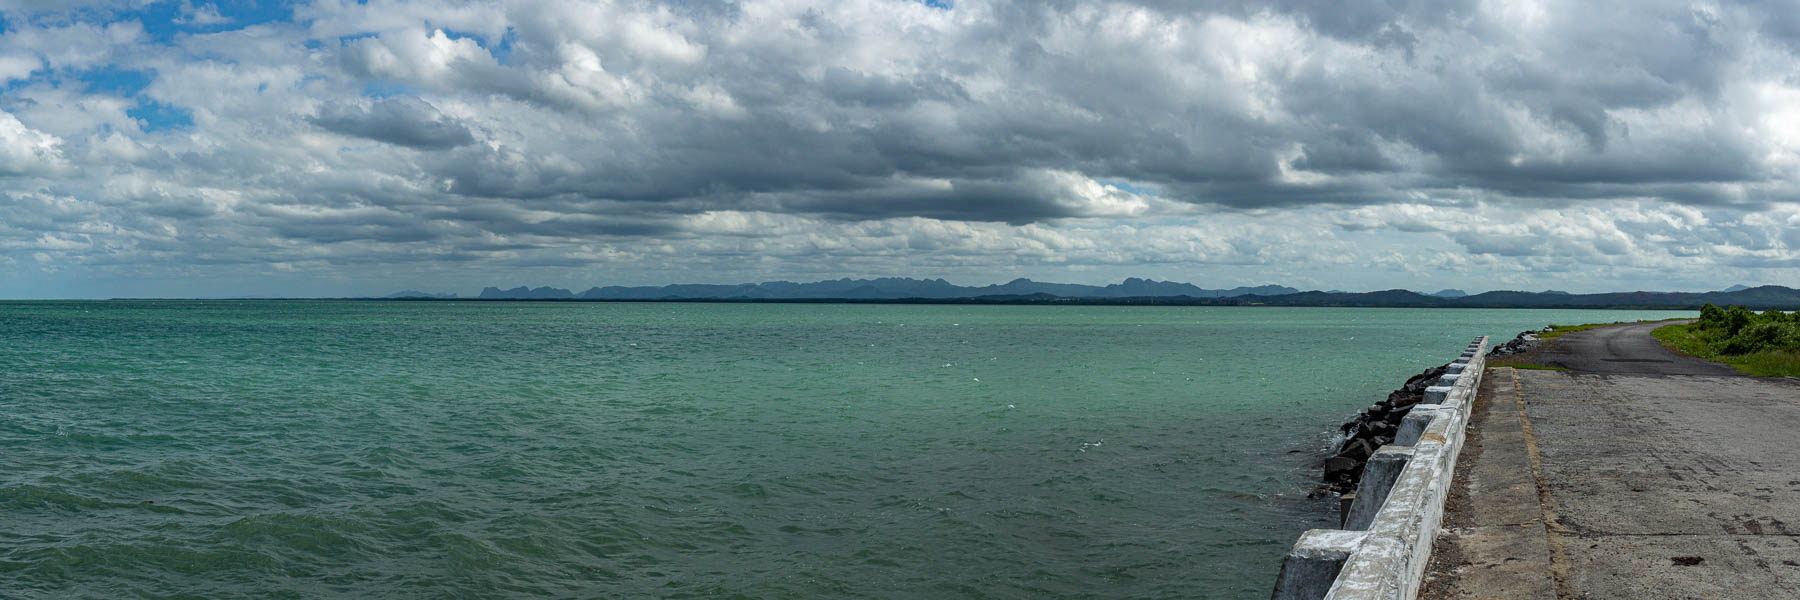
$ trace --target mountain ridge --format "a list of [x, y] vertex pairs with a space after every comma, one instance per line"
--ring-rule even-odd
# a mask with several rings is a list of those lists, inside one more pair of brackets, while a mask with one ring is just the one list
[[1800, 310], [1800, 290], [1776, 285], [1749, 287], [1734, 291], [1684, 292], [1637, 291], [1577, 294], [1554, 290], [1540, 292], [1499, 290], [1464, 296], [1429, 295], [1402, 289], [1365, 292], [1307, 291], [1272, 285], [1211, 290], [1190, 284], [1133, 278], [1105, 286], [1037, 282], [1026, 279], [984, 286], [957, 286], [941, 279], [922, 280], [906, 278], [845, 279], [806, 284], [782, 281], [731, 285], [695, 284], [634, 287], [595, 287], [579, 293], [563, 288], [521, 286], [507, 290], [489, 286], [475, 299], [500, 300], [792, 302], [898, 302], [911, 303], [1157, 305], [1364, 307], [1425, 308], [1651, 308], [1694, 309], [1706, 303], [1747, 306], [1754, 309]]
[[847, 300], [947, 299], [1044, 294], [1060, 297], [1101, 298], [1184, 296], [1196, 298], [1222, 298], [1257, 294], [1272, 295], [1299, 293], [1298, 289], [1278, 285], [1244, 286], [1227, 289], [1208, 289], [1185, 283], [1128, 278], [1119, 283], [1103, 286], [1041, 282], [1020, 278], [1005, 283], [982, 286], [959, 286], [942, 279], [887, 278], [870, 279], [846, 278], [805, 283], [782, 281], [735, 284], [674, 284], [662, 286], [597, 286], [578, 293], [562, 288], [521, 286], [509, 289], [485, 287], [477, 299], [679, 300], [732, 299], [764, 300], [842, 299]]
[[388, 299], [456, 299], [458, 294], [445, 292], [439, 293], [425, 292], [408, 289], [382, 297]]

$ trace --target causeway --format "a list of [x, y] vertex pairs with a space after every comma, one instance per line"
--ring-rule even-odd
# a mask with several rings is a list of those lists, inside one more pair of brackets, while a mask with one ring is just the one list
[[1679, 355], [1663, 348], [1648, 332], [1664, 323], [1608, 327], [1564, 335], [1542, 351], [1537, 362], [1567, 371], [1489, 368], [1476, 396], [1466, 449], [1460, 456], [1441, 534], [1437, 538], [1421, 595], [1426, 598], [1522, 598], [1623, 599], [1688, 598], [1800, 598], [1800, 379], [1745, 377], [1724, 366]]

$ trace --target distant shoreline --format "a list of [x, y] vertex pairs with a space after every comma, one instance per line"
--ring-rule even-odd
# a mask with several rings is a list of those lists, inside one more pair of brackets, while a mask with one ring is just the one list
[[622, 303], [707, 303], [730, 304], [883, 304], [906, 305], [999, 305], [1022, 306], [1155, 306], [1188, 307], [1194, 306], [1268, 308], [1302, 307], [1307, 308], [1461, 308], [1484, 309], [1582, 309], [1625, 310], [1698, 310], [1702, 303], [1691, 305], [1602, 305], [1580, 304], [1555, 305], [1457, 304], [1432, 305], [1333, 303], [1278, 303], [1247, 301], [1243, 298], [1145, 297], [1111, 298], [1070, 298], [1058, 297], [1046, 299], [976, 297], [972, 298], [838, 299], [683, 298], [657, 299], [536, 299], [452, 298], [357, 298], [348, 300], [382, 300], [444, 302], [465, 301], [492, 302]]
[[[656, 299], [522, 298], [341, 297], [329, 298], [111, 298], [102, 300], [48, 299], [34, 301], [199, 301], [206, 302], [333, 301], [531, 303], [694, 303], [717, 304], [862, 304], [885, 305], [983, 305], [1006, 306], [1159, 306], [1182, 307], [1203, 306], [1222, 307], [1392, 308], [1513, 309], [1598, 310], [1698, 310], [1707, 300], [1697, 300], [1690, 303], [1644, 304], [1559, 303], [1527, 304], [1474, 302], [1394, 303], [1340, 299], [1320, 299], [1314, 302], [1276, 297], [1194, 298], [1182, 296], [1162, 297], [1086, 298], [984, 296], [964, 298], [894, 298], [872, 299], [840, 298], [668, 298]], [[1800, 306], [1797, 302], [1790, 305], [1743, 304], [1754, 309], [1789, 309]], [[6, 302], [22, 302], [35, 300], [6, 300]]]
[[[653, 288], [598, 287], [579, 293], [552, 287], [485, 288], [476, 299], [489, 300], [765, 302], [796, 303], [878, 303], [912, 304], [1271, 306], [1402, 308], [1512, 308], [1667, 309], [1694, 310], [1709, 303], [1721, 306], [1740, 305], [1760, 310], [1800, 308], [1800, 290], [1774, 285], [1708, 292], [1622, 292], [1579, 294], [1560, 292], [1491, 291], [1472, 295], [1425, 294], [1404, 289], [1359, 292], [1300, 290], [1278, 286], [1210, 290], [1187, 284], [1131, 279], [1103, 288], [1018, 280], [986, 289], [953, 286], [941, 281], [900, 280], [894, 285], [876, 285], [860, 280], [806, 284], [763, 284], [735, 286], [676, 285]], [[387, 298], [444, 298], [440, 295], [415, 294], [410, 289]], [[992, 288], [1049, 286], [1053, 289], [1004, 290]], [[834, 283], [839, 289], [816, 289]], [[904, 289], [921, 285], [934, 289]]]

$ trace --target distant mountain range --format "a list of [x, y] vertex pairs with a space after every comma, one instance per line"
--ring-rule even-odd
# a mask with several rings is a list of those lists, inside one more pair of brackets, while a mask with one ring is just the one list
[[[730, 285], [696, 284], [632, 287], [595, 287], [581, 292], [551, 287], [484, 288], [477, 299], [492, 300], [822, 302], [978, 303], [983, 304], [1126, 304], [1253, 306], [1507, 308], [1696, 308], [1702, 304], [1743, 305], [1758, 309], [1800, 310], [1800, 290], [1779, 286], [1750, 287], [1739, 285], [1715, 292], [1630, 292], [1575, 294], [1563, 291], [1493, 291], [1470, 295], [1454, 288], [1427, 294], [1399, 289], [1367, 292], [1305, 291], [1278, 285], [1211, 289], [1183, 283], [1132, 278], [1107, 286], [1037, 282], [1025, 278], [988, 286], [958, 286], [941, 279], [884, 278], [845, 279], [804, 283], [781, 281]], [[442, 299], [456, 296], [405, 291], [390, 298]]]
[[760, 300], [824, 300], [966, 299], [987, 296], [1020, 296], [1043, 294], [1067, 298], [1114, 298], [1184, 296], [1192, 298], [1222, 298], [1255, 295], [1271, 296], [1298, 293], [1298, 289], [1271, 285], [1225, 289], [1205, 289], [1190, 284], [1129, 278], [1118, 284], [1100, 286], [1038, 282], [1022, 278], [1003, 284], [976, 287], [955, 285], [941, 279], [884, 278], [872, 279], [846, 279], [806, 283], [780, 281], [731, 285], [685, 284], [650, 287], [595, 287], [579, 293], [566, 289], [549, 287], [485, 288], [477, 298], [486, 299], [681, 300], [711, 299]]
[[1762, 286], [1732, 291], [1700, 292], [1623, 292], [1588, 294], [1575, 294], [1553, 290], [1541, 292], [1499, 291], [1456, 297], [1429, 295], [1403, 290], [1335, 294], [1315, 291], [1273, 296], [1245, 296], [1198, 303], [1207, 304], [1288, 306], [1397, 307], [1530, 308], [1695, 308], [1707, 303], [1723, 306], [1742, 305], [1756, 309], [1800, 310], [1800, 290], [1779, 286]]

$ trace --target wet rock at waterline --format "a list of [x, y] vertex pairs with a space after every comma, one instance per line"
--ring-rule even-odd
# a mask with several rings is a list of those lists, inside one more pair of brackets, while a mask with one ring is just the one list
[[1400, 424], [1411, 409], [1423, 400], [1425, 390], [1447, 372], [1448, 364], [1429, 369], [1409, 378], [1403, 386], [1390, 393], [1387, 398], [1368, 407], [1340, 428], [1344, 438], [1338, 445], [1332, 456], [1322, 463], [1323, 470], [1322, 483], [1310, 496], [1317, 498], [1332, 492], [1340, 495], [1354, 492], [1360, 480], [1364, 465], [1379, 447], [1392, 442]]
[[1488, 353], [1488, 357], [1502, 357], [1526, 352], [1536, 347], [1539, 341], [1539, 334], [1553, 330], [1549, 325], [1540, 330], [1527, 331], [1519, 333], [1515, 338], [1503, 344], [1492, 347]]

